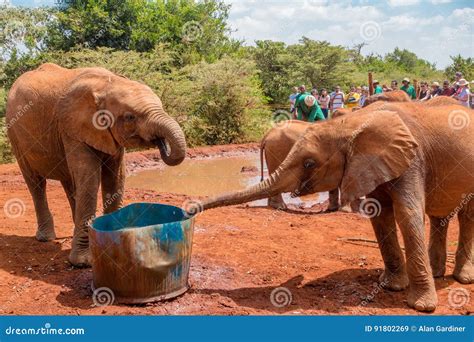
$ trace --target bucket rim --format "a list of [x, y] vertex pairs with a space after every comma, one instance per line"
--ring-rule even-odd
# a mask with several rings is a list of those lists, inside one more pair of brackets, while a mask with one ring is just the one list
[[[186, 211], [179, 207], [172, 205], [160, 203], [146, 202], [135, 202], [126, 205], [119, 209], [113, 212], [96, 217], [92, 221], [90, 227], [94, 231], [102, 233], [112, 233], [124, 231], [129, 230], [141, 229], [166, 225], [164, 224], [179, 223], [189, 222], [191, 223], [194, 221], [195, 215], [187, 217]], [[143, 226], [130, 226], [112, 230], [107, 230], [97, 229], [94, 225], [96, 222], [111, 216], [115, 214], [119, 211], [131, 206], [140, 205], [142, 204], [171, 207], [183, 211], [183, 219], [176, 221], [172, 221], [164, 223], [160, 223]]]

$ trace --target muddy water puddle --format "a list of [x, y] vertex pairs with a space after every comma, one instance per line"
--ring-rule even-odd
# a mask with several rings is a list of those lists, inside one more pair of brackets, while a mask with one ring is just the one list
[[[251, 185], [257, 184], [260, 180], [260, 163], [258, 153], [235, 157], [222, 157], [203, 159], [187, 159], [178, 166], [170, 167], [166, 167], [159, 169], [142, 171], [127, 178], [127, 186], [135, 188], [180, 194], [184, 194], [190, 196], [212, 196], [231, 191], [241, 190]], [[301, 207], [310, 207], [316, 204], [324, 202], [328, 198], [326, 193], [319, 193], [321, 194], [310, 195], [303, 198], [291, 198], [289, 194], [284, 194], [283, 197], [286, 203], [295, 205]], [[266, 199], [252, 202], [252, 205], [266, 205]], [[267, 177], [267, 173], [265, 169], [265, 177]]]

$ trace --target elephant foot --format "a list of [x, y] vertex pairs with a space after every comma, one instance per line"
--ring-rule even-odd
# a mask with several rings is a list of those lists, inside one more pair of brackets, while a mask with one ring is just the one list
[[278, 210], [286, 210], [287, 208], [286, 204], [285, 203], [281, 201], [278, 201], [270, 199], [269, 198], [268, 205], [271, 207]]
[[41, 242], [45, 242], [54, 240], [56, 239], [56, 235], [53, 227], [50, 228], [41, 228], [43, 229], [38, 228], [36, 234], [36, 239]]
[[438, 302], [437, 297], [436, 290], [435, 292], [434, 284], [425, 285], [421, 286], [419, 285], [409, 290], [407, 302], [409, 306], [413, 308], [418, 311], [425, 312], [431, 312], [435, 310]]
[[70, 263], [74, 266], [76, 267], [83, 268], [89, 267], [92, 265], [92, 261], [91, 254], [88, 248], [85, 250], [81, 250], [77, 251], [73, 249], [70, 253], [68, 258]]
[[382, 287], [392, 291], [401, 291], [408, 287], [409, 281], [406, 272], [402, 272], [394, 273], [384, 270], [384, 271], [380, 277], [379, 280]]
[[453, 273], [453, 277], [459, 282], [463, 284], [472, 284], [474, 279], [474, 267], [470, 264], [466, 263], [466, 264], [458, 269], [458, 267], [455, 267], [455, 269]]

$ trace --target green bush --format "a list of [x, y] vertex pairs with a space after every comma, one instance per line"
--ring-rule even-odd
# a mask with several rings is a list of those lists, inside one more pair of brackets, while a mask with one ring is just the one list
[[0, 119], [0, 163], [9, 163], [14, 161], [14, 157], [11, 148], [6, 132], [5, 118], [3, 117], [1, 118]]

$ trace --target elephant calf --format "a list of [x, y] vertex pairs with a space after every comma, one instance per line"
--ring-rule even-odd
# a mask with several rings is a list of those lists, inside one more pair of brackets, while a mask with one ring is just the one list
[[[301, 195], [330, 190], [340, 186], [342, 205], [362, 196], [367, 195], [366, 203], [377, 209], [371, 219], [385, 266], [385, 270], [381, 277], [382, 284], [389, 289], [400, 290], [408, 286], [408, 305], [420, 311], [433, 311], [438, 306], [433, 275], [441, 276], [445, 273], [446, 251], [446, 232], [449, 219], [457, 214], [460, 224], [460, 232], [453, 277], [461, 283], [470, 284], [474, 279], [473, 255], [474, 213], [474, 139], [474, 111], [459, 105], [429, 106], [417, 102], [399, 103], [383, 103], [377, 102], [349, 115], [311, 125], [294, 145], [286, 158], [268, 179], [245, 190], [227, 194], [206, 200], [202, 207], [206, 209], [258, 200], [284, 192], [293, 192]], [[430, 253], [426, 247], [424, 233], [425, 212], [431, 220]], [[404, 259], [397, 237], [396, 222], [401, 230], [406, 250]]]
[[104, 212], [109, 213], [121, 207], [125, 172], [123, 160], [125, 147], [141, 148], [158, 146], [164, 163], [177, 166], [185, 158], [186, 144], [184, 135], [180, 127], [164, 110], [160, 99], [145, 85], [117, 75], [103, 68], [89, 68], [67, 69], [48, 63], [20, 76], [13, 85], [8, 95], [6, 117], [9, 137], [12, 143], [13, 151], [33, 199], [38, 223], [36, 238], [41, 241], [47, 241], [55, 238], [53, 219], [46, 199], [46, 179], [59, 180], [65, 190], [72, 212], [75, 227], [69, 260], [75, 266], [87, 266], [91, 263], [88, 242], [88, 231], [91, 217], [95, 216], [99, 184], [102, 189]]
[[[312, 123], [298, 120], [292, 120], [290, 121], [286, 121], [284, 127], [275, 127], [268, 131], [262, 140], [260, 146], [261, 180], [262, 182], [264, 179], [264, 158], [267, 165], [268, 173], [271, 174], [277, 169], [284, 160], [297, 140], [303, 135], [306, 129], [312, 125]], [[339, 207], [339, 192], [337, 188], [329, 192], [329, 211], [336, 211]], [[278, 209], [285, 209], [287, 208], [280, 192], [278, 195], [273, 196], [268, 199], [268, 205], [273, 208]]]

